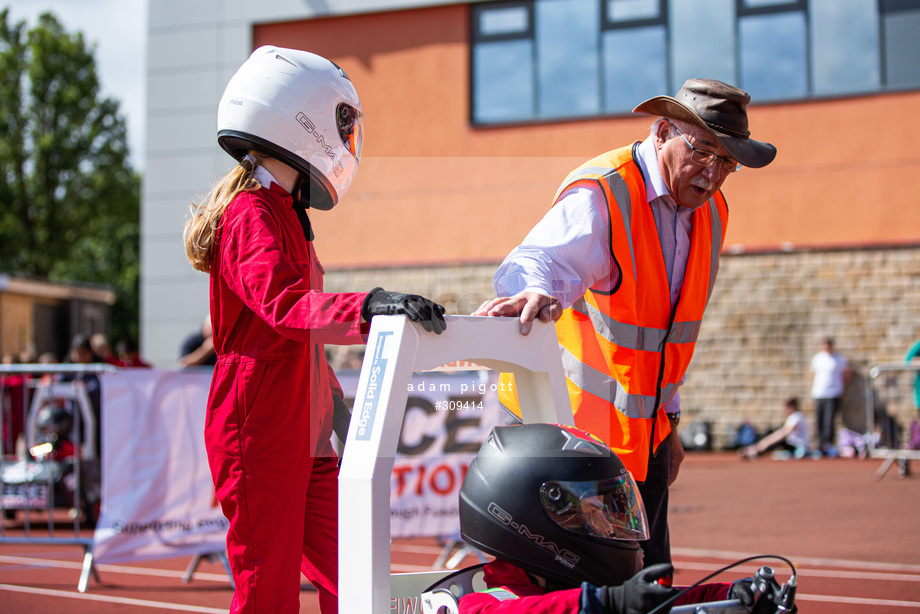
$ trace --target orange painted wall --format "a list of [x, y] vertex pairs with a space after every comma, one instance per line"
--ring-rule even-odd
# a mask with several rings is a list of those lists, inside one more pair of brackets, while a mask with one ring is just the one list
[[[261, 25], [254, 27], [254, 45], [273, 44], [309, 50], [334, 60], [348, 73], [359, 93], [366, 117], [366, 138], [360, 171], [347, 197], [331, 212], [313, 212], [318, 252], [327, 268], [500, 261], [548, 208], [558, 185], [571, 169], [592, 156], [646, 137], [653, 117], [636, 116], [474, 129], [469, 120], [470, 47], [468, 7], [462, 5]], [[920, 242], [920, 196], [913, 181], [920, 176], [920, 91], [791, 104], [757, 105], [748, 108], [753, 136], [777, 145], [777, 159], [765, 169], [744, 169], [722, 186], [732, 212], [726, 245], [768, 250], [790, 242], [798, 248]]]

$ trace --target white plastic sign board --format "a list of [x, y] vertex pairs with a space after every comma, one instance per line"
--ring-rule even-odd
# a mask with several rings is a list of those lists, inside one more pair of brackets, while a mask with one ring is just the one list
[[[390, 530], [392, 538], [427, 537], [455, 537], [459, 532], [459, 490], [469, 465], [494, 426], [507, 423], [511, 416], [499, 404], [499, 388], [504, 385], [495, 371], [479, 369], [472, 371], [455, 371], [415, 372], [407, 388], [408, 396], [391, 478], [390, 501]], [[357, 370], [336, 373], [348, 405], [353, 406], [359, 378]]]
[[203, 437], [211, 370], [189, 372], [132, 369], [102, 376], [102, 444], [102, 513], [94, 533], [95, 563], [119, 563], [224, 551], [228, 524], [215, 498]]
[[452, 316], [447, 318], [447, 329], [440, 335], [428, 333], [402, 316], [377, 316], [373, 320], [360, 376], [339, 478], [339, 611], [381, 614], [390, 613], [390, 481], [413, 372], [429, 370], [451, 362], [467, 360], [500, 372], [513, 372], [525, 422], [551, 422], [572, 425], [573, 419], [554, 326], [537, 322], [527, 337], [520, 335], [518, 318]]

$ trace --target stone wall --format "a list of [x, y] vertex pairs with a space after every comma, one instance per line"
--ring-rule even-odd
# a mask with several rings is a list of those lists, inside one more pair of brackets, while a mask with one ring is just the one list
[[[805, 413], [811, 416], [809, 363], [824, 336], [834, 336], [837, 350], [849, 360], [854, 373], [844, 401], [844, 419], [849, 427], [860, 432], [865, 428], [865, 373], [872, 363], [901, 361], [910, 346], [920, 335], [920, 246], [722, 255], [719, 278], [709, 304], [694, 358], [681, 392], [684, 415], [682, 429], [699, 420], [711, 423], [715, 447], [725, 447], [737, 425], [748, 418], [759, 430], [779, 425], [783, 421], [782, 404], [787, 397], [799, 396]], [[430, 296], [445, 305], [450, 313], [468, 314], [494, 293], [490, 280], [498, 263], [477, 265], [328, 271], [325, 284], [329, 291], [359, 291], [376, 286]]]
[[901, 361], [920, 333], [920, 247], [903, 248], [819, 251], [723, 256], [719, 278], [704, 319], [701, 337], [681, 396], [689, 420], [712, 421], [717, 444], [724, 445], [736, 425], [747, 417], [760, 429], [782, 423], [782, 405], [785, 398], [798, 395], [807, 414], [812, 415], [810, 362], [824, 336], [834, 337], [836, 350], [849, 360], [853, 374], [844, 400], [843, 417], [849, 427], [860, 432], [865, 429], [865, 377], [869, 366], [881, 362]]

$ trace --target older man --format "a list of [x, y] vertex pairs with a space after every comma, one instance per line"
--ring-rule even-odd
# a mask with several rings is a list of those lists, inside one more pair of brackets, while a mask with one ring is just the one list
[[[485, 302], [473, 315], [520, 316], [522, 334], [527, 334], [535, 317], [543, 321], [558, 320], [557, 327], [576, 425], [606, 441], [638, 481], [651, 524], [651, 538], [643, 544], [646, 565], [671, 561], [667, 523], [667, 488], [676, 478], [684, 453], [674, 429], [679, 419], [679, 388], [690, 361], [703, 313], [715, 282], [729, 211], [720, 189], [727, 177], [745, 166], [756, 168], [768, 165], [776, 156], [775, 146], [750, 138], [746, 108], [751, 98], [746, 92], [716, 80], [689, 79], [675, 97], [658, 96], [641, 103], [633, 111], [657, 116], [648, 138], [590, 160], [567, 176], [555, 197], [554, 206], [501, 265], [494, 278], [498, 298]], [[502, 400], [513, 412], [517, 400], [509, 397]]]

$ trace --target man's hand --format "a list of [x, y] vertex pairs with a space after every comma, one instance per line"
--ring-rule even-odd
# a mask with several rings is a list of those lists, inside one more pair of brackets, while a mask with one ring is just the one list
[[533, 321], [537, 319], [546, 323], [557, 320], [561, 317], [563, 310], [560, 302], [553, 297], [535, 292], [523, 292], [511, 297], [499, 297], [483, 303], [472, 315], [477, 316], [511, 317], [520, 316], [520, 333], [526, 336], [531, 330]]
[[680, 467], [685, 457], [685, 452], [675, 427], [672, 426], [672, 430], [665, 443], [670, 447], [670, 466], [668, 482], [669, 487], [676, 481]]

